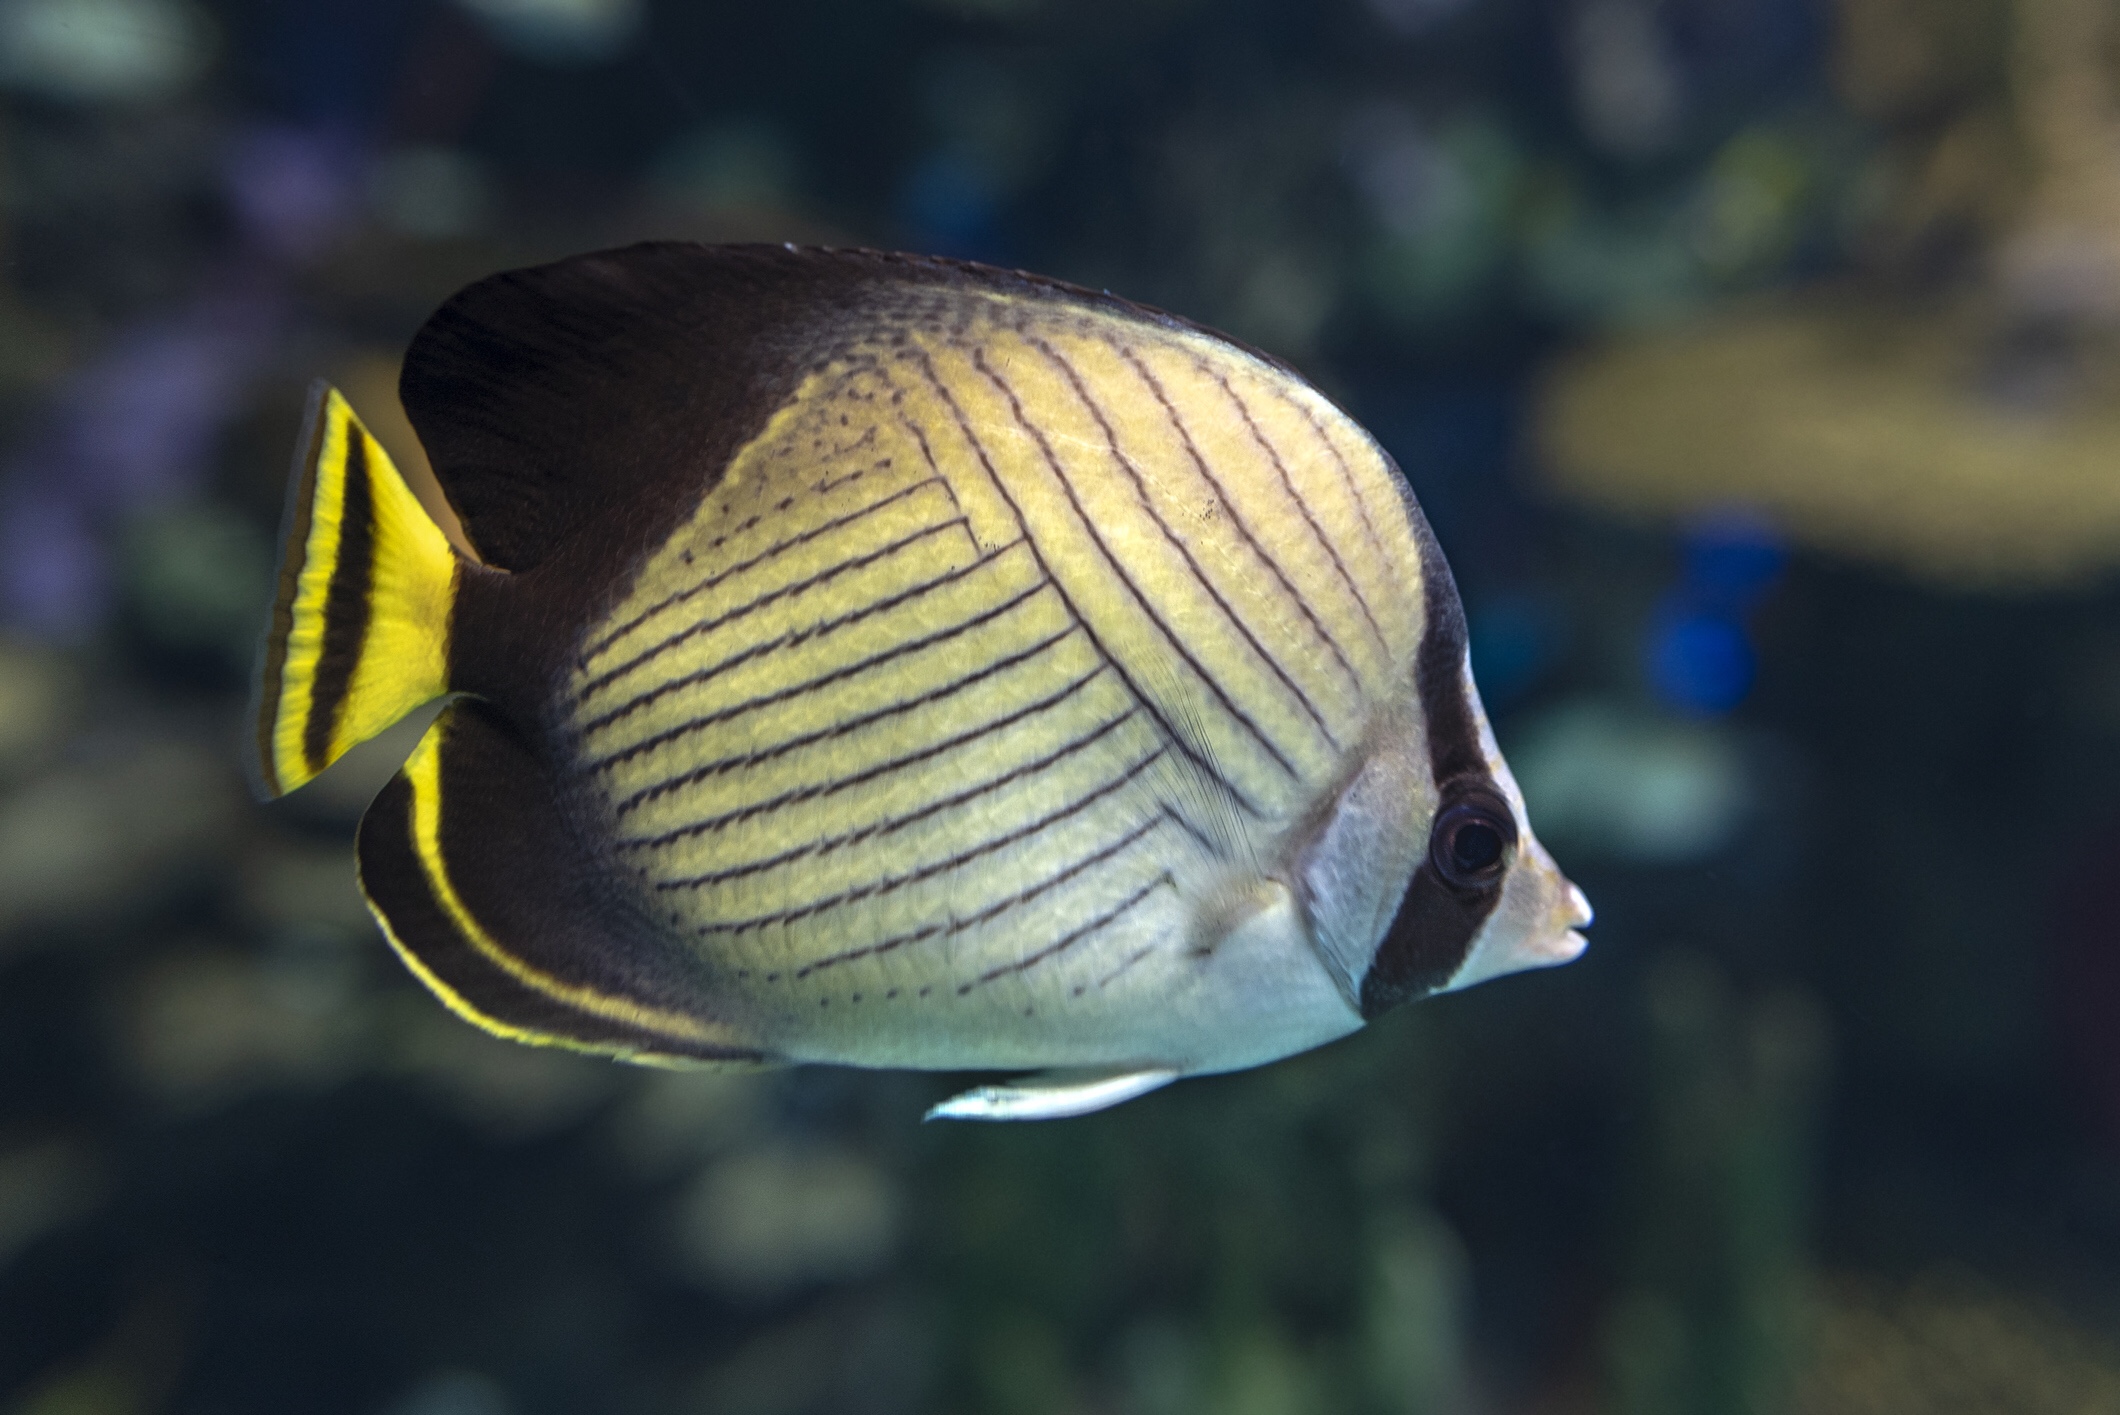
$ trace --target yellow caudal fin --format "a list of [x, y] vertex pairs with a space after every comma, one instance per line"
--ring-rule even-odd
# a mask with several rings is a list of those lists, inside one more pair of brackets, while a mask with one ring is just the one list
[[260, 795], [275, 798], [306, 783], [355, 744], [375, 735], [409, 711], [445, 693], [452, 614], [463, 561], [341, 394], [322, 382], [313, 391], [288, 500], [277, 592], [260, 659], [257, 685], [253, 770]]

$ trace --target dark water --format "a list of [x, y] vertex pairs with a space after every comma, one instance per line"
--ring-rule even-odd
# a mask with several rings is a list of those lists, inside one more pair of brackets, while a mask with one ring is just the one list
[[[1082, 0], [803, 3], [9, 0], [0, 17], [0, 1411], [10, 1415], [1022, 1412], [1026, 1415], [2120, 1411], [2120, 470], [2110, 312], [2120, 306], [2120, 207], [2069, 153], [2119, 151], [2115, 22], [2097, 0], [1978, 0], [1953, 8], [1778, 0]], [[402, 346], [437, 300], [487, 271], [647, 236], [825, 241], [935, 251], [1036, 269], [1183, 311], [1289, 358], [1370, 427], [1409, 473], [1465, 588], [1480, 679], [1543, 836], [1600, 909], [1583, 961], [1410, 1008], [1323, 1052], [1047, 1127], [919, 1126], [954, 1078], [816, 1071], [733, 1077], [651, 1074], [491, 1041], [448, 1016], [390, 959], [351, 886], [351, 824], [413, 739], [401, 733], [272, 809], [245, 798], [235, 756], [287, 458], [308, 379], [334, 378], [382, 430]]]

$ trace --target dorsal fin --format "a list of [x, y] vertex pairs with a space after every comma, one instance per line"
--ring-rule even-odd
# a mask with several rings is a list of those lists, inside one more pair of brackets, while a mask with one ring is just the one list
[[459, 291], [422, 328], [405, 358], [401, 399], [471, 542], [489, 565], [520, 571], [542, 559], [566, 529], [629, 504], [664, 479], [697, 495], [809, 372], [912, 296], [969, 290], [1086, 303], [1160, 322], [1183, 321], [1064, 283], [962, 262], [875, 252], [772, 245], [724, 246], [650, 242], [495, 275]]

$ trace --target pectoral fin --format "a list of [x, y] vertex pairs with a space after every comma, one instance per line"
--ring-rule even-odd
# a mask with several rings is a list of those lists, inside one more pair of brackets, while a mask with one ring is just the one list
[[1096, 1112], [1143, 1095], [1175, 1080], [1180, 1073], [1172, 1069], [1121, 1069], [1059, 1068], [1027, 1075], [1009, 1083], [977, 1087], [932, 1107], [923, 1119], [1004, 1120], [1058, 1119]]

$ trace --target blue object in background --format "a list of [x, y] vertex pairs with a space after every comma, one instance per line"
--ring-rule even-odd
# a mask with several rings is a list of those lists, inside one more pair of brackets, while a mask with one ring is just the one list
[[1747, 697], [1757, 675], [1757, 657], [1747, 622], [1751, 612], [1779, 580], [1787, 555], [1772, 527], [1754, 514], [1726, 513], [1697, 523], [1685, 539], [1680, 583], [1660, 601], [1649, 626], [1645, 662], [1651, 690], [1664, 706], [1694, 716], [1717, 716], [1731, 711]]
[[1660, 702], [1690, 714], [1712, 716], [1728, 712], [1744, 700], [1755, 679], [1756, 657], [1745, 627], [1736, 620], [1687, 608], [1675, 596], [1665, 601], [1651, 625], [1648, 669], [1651, 685]]

